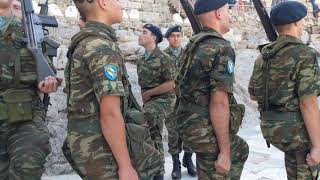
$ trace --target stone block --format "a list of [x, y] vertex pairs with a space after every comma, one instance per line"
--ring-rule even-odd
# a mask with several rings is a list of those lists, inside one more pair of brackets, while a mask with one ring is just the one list
[[142, 0], [144, 4], [145, 3], [154, 4], [155, 2], [155, 0]]
[[314, 34], [320, 34], [320, 27], [318, 26], [312, 26], [311, 29], [311, 33]]
[[138, 2], [132, 2], [128, 1], [127, 7], [129, 7], [131, 9], [136, 9], [141, 10], [142, 8], [142, 3]]

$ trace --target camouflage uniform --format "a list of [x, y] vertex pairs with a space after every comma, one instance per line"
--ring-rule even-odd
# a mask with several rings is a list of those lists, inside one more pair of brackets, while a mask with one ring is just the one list
[[182, 55], [183, 49], [181, 48], [177, 49], [169, 47], [165, 49], [164, 52], [166, 53], [174, 60], [176, 69], [178, 69], [180, 64], [180, 59]]
[[36, 63], [31, 54], [27, 49], [22, 41], [23, 35], [23, 30], [21, 22], [17, 17], [5, 17], [1, 16], [0, 21], [0, 110], [0, 180], [40, 180], [41, 176], [44, 171], [44, 166], [46, 158], [50, 151], [49, 137], [49, 133], [45, 123], [45, 118], [46, 114], [45, 109], [37, 94], [37, 84]]
[[[311, 172], [305, 160], [306, 156], [310, 149], [311, 143], [302, 117], [300, 112], [299, 101], [310, 95], [314, 95], [318, 96], [320, 94], [319, 63], [320, 54], [315, 50], [306, 45], [300, 40], [294, 37], [281, 35], [276, 41], [267, 45], [262, 49], [262, 53], [255, 62], [253, 73], [250, 80], [249, 89], [249, 94], [257, 98], [260, 112], [262, 116], [261, 127], [262, 132], [265, 139], [285, 153], [285, 161], [288, 179], [312, 179]], [[265, 107], [264, 100], [267, 97], [266, 92], [268, 92], [268, 107]], [[268, 63], [269, 71], [266, 69]]]
[[[157, 47], [151, 54], [147, 55], [138, 62], [137, 67], [139, 86], [140, 84], [142, 93], [148, 90], [159, 86], [167, 81], [175, 80], [174, 79], [176, 72], [175, 66], [173, 61], [167, 54], [163, 52]], [[143, 108], [149, 125], [151, 126], [151, 137], [155, 142], [156, 148], [161, 151], [162, 155], [161, 159], [162, 163], [161, 170], [157, 175], [164, 175], [164, 153], [162, 140], [162, 136], [163, 124], [167, 116], [172, 112], [176, 98], [173, 92], [169, 92], [157, 96], [153, 96], [150, 100], [145, 103]]]
[[[115, 32], [111, 27], [101, 23], [91, 21], [86, 23], [85, 27], [77, 34], [72, 38], [72, 42], [69, 48], [66, 75], [66, 86], [68, 97], [67, 103], [68, 111], [68, 133], [66, 143], [69, 146], [71, 158], [67, 159], [72, 160], [74, 168], [80, 172], [84, 179], [93, 180], [114, 180], [118, 179], [118, 166], [110, 148], [101, 131], [100, 120], [100, 100], [102, 96], [112, 95], [121, 97], [122, 107], [123, 112], [128, 93], [128, 86], [124, 85], [124, 78], [126, 75], [123, 56], [116, 42]], [[133, 159], [131, 160], [141, 179], [150, 180], [159, 168], [154, 166], [160, 166], [160, 154], [153, 146], [149, 146], [143, 142], [139, 142], [147, 156], [141, 152], [135, 152], [140, 155], [140, 159]], [[127, 136], [132, 136], [137, 139], [142, 139], [149, 136], [142, 128], [139, 129], [145, 133], [140, 137], [135, 137], [135, 133], [130, 132], [130, 126], [126, 121], [127, 138], [130, 156], [132, 158], [132, 150], [135, 149], [132, 145], [132, 140]], [[149, 169], [142, 169], [147, 165]]]
[[[187, 147], [184, 143], [182, 146], [182, 141], [180, 137], [179, 136], [178, 132], [176, 129], [176, 122], [174, 116], [175, 115], [170, 115], [166, 120], [166, 122], [165, 122], [168, 132], [168, 139], [169, 153], [172, 154], [178, 154], [182, 151], [182, 147], [185, 152], [187, 152], [191, 153], [192, 151], [190, 147]], [[178, 49], [181, 51], [176, 53], [175, 53], [172, 48], [169, 47], [164, 50], [165, 54], [166, 53], [175, 61], [176, 69], [178, 69], [179, 68], [180, 60], [182, 53], [182, 48]]]
[[[179, 133], [184, 143], [189, 146], [196, 153], [198, 178], [202, 180], [221, 179], [240, 179], [243, 167], [248, 155], [248, 145], [243, 139], [236, 135], [239, 129], [243, 117], [244, 107], [237, 104], [233, 97], [233, 88], [234, 76], [233, 71], [235, 59], [235, 54], [229, 42], [224, 39], [213, 29], [204, 28], [199, 34], [191, 38], [189, 43], [186, 48], [185, 53], [182, 58], [182, 64], [176, 80], [176, 89], [178, 96], [177, 122]], [[229, 93], [230, 109], [230, 124], [231, 128], [230, 133], [232, 159], [231, 171], [226, 175], [218, 174], [214, 168], [214, 162], [218, 159], [219, 149], [210, 118], [209, 109], [210, 97], [211, 93], [217, 91], [223, 91]]]

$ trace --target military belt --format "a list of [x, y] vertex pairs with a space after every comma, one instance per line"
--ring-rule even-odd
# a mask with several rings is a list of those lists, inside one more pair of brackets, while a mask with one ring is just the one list
[[195, 103], [184, 101], [182, 101], [184, 100], [180, 101], [178, 111], [182, 111], [186, 112], [184, 111], [198, 112], [209, 111], [209, 110], [208, 106], [203, 106]]
[[303, 120], [302, 116], [300, 112], [287, 112], [271, 111], [264, 111], [261, 113], [262, 119], [262, 120], [271, 121], [275, 121], [283, 119], [294, 120], [299, 121]]

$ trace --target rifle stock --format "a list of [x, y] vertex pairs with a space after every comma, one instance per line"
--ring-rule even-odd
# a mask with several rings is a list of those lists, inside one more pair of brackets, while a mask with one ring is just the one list
[[258, 14], [264, 29], [269, 40], [270, 41], [272, 42], [276, 40], [278, 36], [278, 35], [274, 27], [266, 10], [261, 1], [262, 0], [252, 0], [256, 10]]
[[194, 13], [194, 9], [190, 2], [190, 0], [180, 0], [180, 2], [190, 22], [193, 30], [195, 34], [197, 34], [201, 31], [202, 27], [202, 26], [198, 19]]

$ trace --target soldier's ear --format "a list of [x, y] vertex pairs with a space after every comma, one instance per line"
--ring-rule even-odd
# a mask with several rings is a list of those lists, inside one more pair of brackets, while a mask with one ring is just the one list
[[107, 8], [108, 4], [107, 1], [109, 0], [95, 0], [97, 1], [97, 5], [101, 8], [105, 10]]
[[157, 38], [154, 34], [152, 37], [157, 44]]
[[220, 9], [216, 10], [215, 10], [211, 13], [210, 14], [211, 18], [213, 15], [216, 19], [220, 19], [221, 17], [221, 13]]

